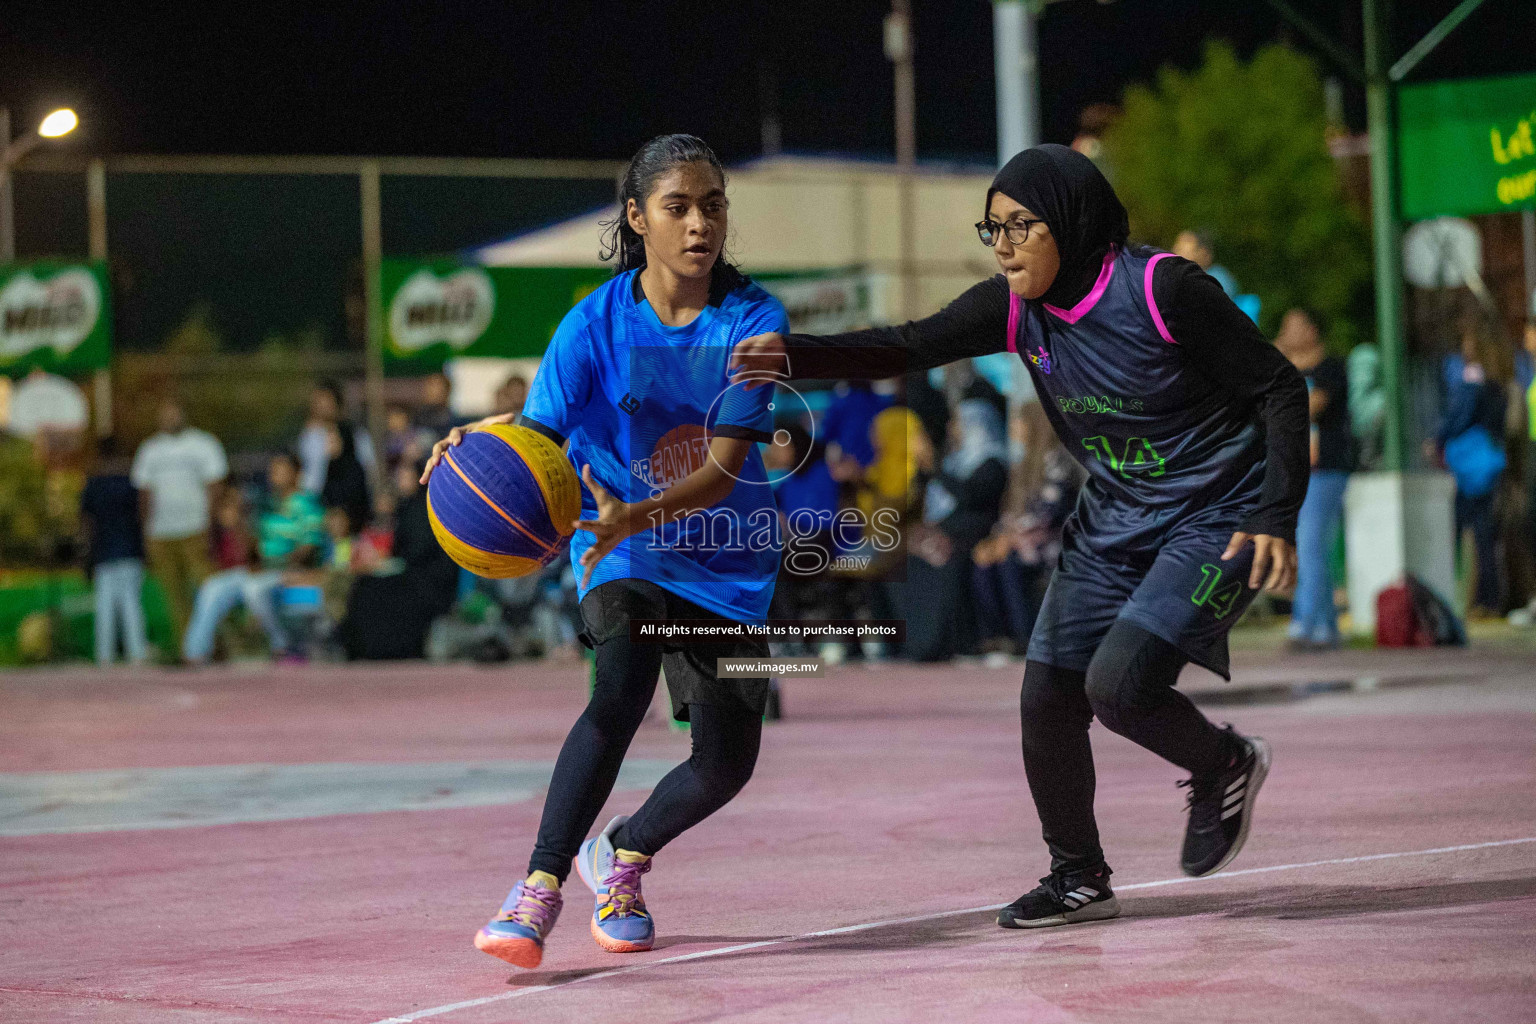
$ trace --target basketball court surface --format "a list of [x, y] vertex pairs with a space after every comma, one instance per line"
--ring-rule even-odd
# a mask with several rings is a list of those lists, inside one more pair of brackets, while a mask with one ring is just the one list
[[[1184, 809], [1178, 770], [1095, 725], [1099, 820], [1125, 915], [1116, 921], [1026, 932], [997, 929], [994, 909], [1035, 885], [1047, 863], [1018, 755], [1017, 690], [1022, 667], [844, 667], [785, 685], [786, 721], [767, 727], [757, 775], [735, 802], [659, 854], [644, 889], [659, 926], [657, 949], [643, 954], [605, 954], [587, 935], [588, 894], [574, 873], [541, 969], [521, 972], [474, 950], [471, 939], [525, 869], [550, 766], [586, 695], [584, 665], [238, 667], [198, 672], [59, 670], [7, 673], [0, 688], [0, 1020], [20, 1022], [444, 1022], [983, 1022], [1508, 1022], [1536, 1020], [1536, 659], [1526, 650], [1482, 646], [1470, 652], [1354, 652], [1304, 657], [1241, 653], [1233, 685], [1190, 669], [1184, 683], [1213, 717], [1269, 739], [1276, 755], [1247, 848], [1224, 874], [1192, 881], [1177, 870]], [[687, 748], [687, 736], [652, 720], [643, 727], [603, 820], [632, 808]]]

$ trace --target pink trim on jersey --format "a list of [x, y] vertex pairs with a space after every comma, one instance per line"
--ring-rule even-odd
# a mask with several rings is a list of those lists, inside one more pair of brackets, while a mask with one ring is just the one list
[[1069, 323], [1074, 323], [1091, 310], [1106, 290], [1112, 276], [1118, 248], [1112, 245], [1107, 252], [1100, 272], [1091, 291], [1069, 311], [1047, 304], [1043, 304], [1047, 310]]
[[1007, 329], [1007, 351], [1017, 354], [1017, 333], [1020, 320], [1022, 304], [1020, 297], [1010, 291], [1009, 300], [1009, 311]]
[[1162, 338], [1169, 344], [1178, 344], [1169, 331], [1155, 301], [1153, 289], [1153, 274], [1155, 266], [1159, 261], [1172, 255], [1168, 253], [1159, 253], [1150, 258], [1146, 265], [1144, 275], [1144, 291], [1146, 302], [1156, 329]]

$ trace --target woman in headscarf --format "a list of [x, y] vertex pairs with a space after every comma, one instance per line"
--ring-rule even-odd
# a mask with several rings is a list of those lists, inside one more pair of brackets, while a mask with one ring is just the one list
[[1108, 182], [1089, 159], [1062, 146], [1042, 145], [1018, 154], [994, 177], [978, 232], [1002, 270], [924, 321], [828, 337], [764, 335], [737, 346], [738, 380], [755, 370], [788, 370], [793, 378], [884, 377], [1005, 350], [1021, 354], [1057, 434], [1089, 473], [1077, 509], [1065, 527], [1061, 559], [1032, 634], [1021, 697], [1024, 765], [1053, 865], [1048, 876], [998, 915], [1004, 927], [1035, 927], [1114, 917], [1119, 913], [1093, 812], [1095, 778], [1087, 728], [1093, 718], [1191, 773], [1189, 815], [1181, 859], [1184, 872], [1197, 877], [1222, 869], [1242, 848], [1271, 755], [1263, 740], [1214, 726], [1174, 685], [1188, 661], [1228, 677], [1227, 632], [1261, 588], [1284, 589], [1295, 579], [1294, 533], [1309, 471], [1307, 398], [1303, 380], [1209, 276], [1184, 258], [1127, 244], [1128, 216]]
[[1000, 415], [987, 399], [974, 398], [961, 401], [950, 424], [952, 450], [923, 490], [923, 533], [915, 540], [913, 557], [908, 561], [907, 586], [911, 593], [924, 595], [922, 600], [908, 603], [905, 656], [917, 661], [938, 661], [973, 652], [980, 639], [970, 579], [973, 571], [972, 549], [986, 536], [998, 519], [1002, 497], [1007, 487], [1006, 446]]

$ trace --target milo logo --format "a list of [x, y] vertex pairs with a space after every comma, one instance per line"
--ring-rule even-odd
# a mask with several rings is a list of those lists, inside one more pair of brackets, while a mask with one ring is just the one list
[[102, 310], [102, 293], [96, 277], [84, 268], [70, 268], [43, 281], [26, 269], [16, 273], [0, 289], [0, 358], [15, 358], [43, 348], [52, 348], [61, 358], [71, 352], [93, 333]]
[[491, 323], [495, 301], [494, 287], [488, 274], [479, 268], [465, 268], [441, 279], [428, 269], [419, 270], [406, 279], [394, 296], [389, 308], [389, 331], [394, 347], [402, 352], [416, 352], [438, 343], [446, 343], [456, 349], [465, 349], [479, 339]]

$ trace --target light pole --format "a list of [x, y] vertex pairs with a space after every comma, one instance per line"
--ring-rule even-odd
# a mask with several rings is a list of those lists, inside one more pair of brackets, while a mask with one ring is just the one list
[[14, 209], [11, 181], [11, 168], [46, 138], [56, 138], [71, 132], [78, 124], [78, 118], [73, 110], [66, 108], [57, 109], [45, 117], [36, 130], [13, 142], [11, 138], [10, 115], [8, 107], [0, 106], [0, 265], [15, 260]]
[[910, 0], [892, 0], [891, 11], [884, 22], [884, 50], [894, 69], [896, 159], [898, 174], [898, 254], [903, 314], [906, 319], [915, 319], [919, 311], [913, 250], [916, 244], [914, 216], [914, 177], [916, 157], [914, 44]]

